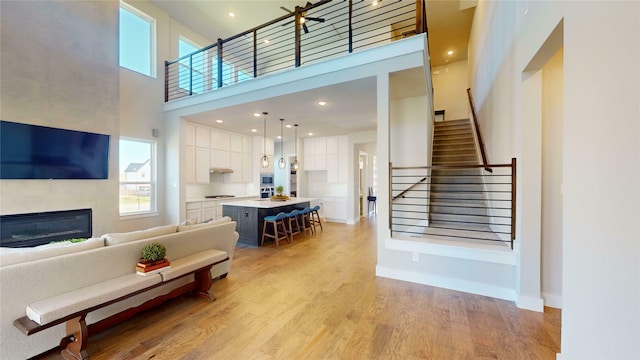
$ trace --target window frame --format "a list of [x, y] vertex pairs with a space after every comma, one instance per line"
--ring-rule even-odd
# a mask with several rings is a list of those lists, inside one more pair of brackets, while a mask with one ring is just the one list
[[[119, 180], [118, 203], [119, 214], [120, 218], [131, 218], [138, 217], [153, 216], [158, 214], [157, 205], [158, 202], [157, 197], [157, 142], [153, 140], [121, 136], [119, 139], [119, 145], [118, 176]], [[121, 146], [120, 145], [122, 140], [127, 141], [147, 144], [150, 146], [149, 171], [148, 181], [123, 181], [121, 177], [120, 165], [122, 153], [120, 150]], [[132, 212], [122, 212], [121, 195], [120, 189], [124, 185], [145, 185], [149, 184], [149, 210], [136, 211]]]
[[[137, 73], [146, 76], [153, 78], [157, 78], [157, 24], [156, 19], [135, 7], [123, 1], [120, 1], [119, 11], [122, 9], [132, 14], [149, 23], [150, 29], [150, 37], [149, 42], [150, 54], [149, 75], [136, 69], [134, 69], [124, 66], [118, 61], [120, 67]], [[119, 42], [119, 52], [122, 53], [122, 49]], [[119, 31], [121, 31], [120, 24], [120, 17], [119, 20]]]

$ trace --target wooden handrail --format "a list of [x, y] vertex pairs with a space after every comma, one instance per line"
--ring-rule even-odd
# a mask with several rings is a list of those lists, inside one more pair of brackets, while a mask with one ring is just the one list
[[467, 91], [470, 106], [472, 113], [473, 121], [477, 138], [478, 140], [480, 150], [485, 171], [492, 172], [492, 169], [488, 165], [488, 163], [484, 145], [481, 135], [479, 126], [477, 120], [477, 116], [470, 88], [468, 88]]
[[423, 182], [428, 178], [426, 177], [425, 177], [413, 184], [409, 187], [394, 197], [393, 197], [392, 201], [397, 199], [401, 197], [407, 192], [409, 191], [416, 186]]

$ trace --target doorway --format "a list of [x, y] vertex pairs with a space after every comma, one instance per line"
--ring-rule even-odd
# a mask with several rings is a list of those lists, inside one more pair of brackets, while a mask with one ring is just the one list
[[364, 216], [364, 200], [366, 196], [366, 192], [369, 186], [368, 181], [367, 172], [368, 158], [368, 154], [363, 151], [359, 151], [359, 169], [358, 173], [359, 181], [358, 179], [359, 187], [359, 216], [362, 217]]
[[523, 182], [521, 190], [526, 191], [522, 195], [522, 202], [532, 205], [523, 210], [521, 218], [523, 230], [521, 234], [530, 234], [530, 238], [523, 238], [522, 245], [528, 249], [522, 251], [529, 253], [534, 247], [539, 246], [540, 292], [546, 306], [561, 308], [562, 302], [562, 246], [563, 212], [562, 189], [563, 149], [563, 24], [561, 21], [533, 58], [523, 73], [522, 92], [523, 115], [522, 132], [522, 163], [525, 164], [520, 175]]

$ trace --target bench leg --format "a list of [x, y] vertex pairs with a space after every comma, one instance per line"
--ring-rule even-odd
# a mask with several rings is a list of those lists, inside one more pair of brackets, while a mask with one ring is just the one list
[[87, 350], [88, 335], [88, 331], [85, 318], [86, 314], [77, 317], [66, 322], [66, 332], [68, 335], [68, 343], [65, 348], [61, 352], [62, 357], [69, 360], [77, 360], [88, 359], [89, 357]]
[[211, 277], [210, 270], [212, 266], [208, 266], [208, 267], [201, 269], [195, 273], [195, 281], [198, 285], [195, 291], [196, 295], [204, 298], [210, 301], [214, 301], [216, 299], [214, 295], [210, 292], [211, 282]]

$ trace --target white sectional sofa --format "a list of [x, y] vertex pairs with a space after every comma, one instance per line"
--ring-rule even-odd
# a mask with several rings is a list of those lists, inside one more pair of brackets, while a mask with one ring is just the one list
[[[14, 326], [14, 321], [25, 316], [29, 307], [31, 320], [43, 324], [67, 313], [71, 314], [78, 309], [102, 302], [151, 284], [158, 284], [154, 288], [90, 312], [86, 316], [86, 325], [92, 326], [126, 310], [137, 307], [195, 281], [193, 274], [177, 278], [206, 262], [217, 261], [210, 271], [211, 278], [223, 278], [229, 273], [234, 251], [238, 238], [236, 223], [229, 218], [223, 218], [214, 223], [185, 226], [168, 225], [134, 232], [107, 234], [78, 243], [60, 243], [25, 249], [0, 248], [0, 359], [25, 359], [55, 348], [66, 335], [64, 322], [28, 336]], [[164, 244], [167, 250], [167, 257], [173, 265], [163, 279], [159, 273], [146, 278], [135, 274], [135, 267], [144, 246], [153, 242]]]

